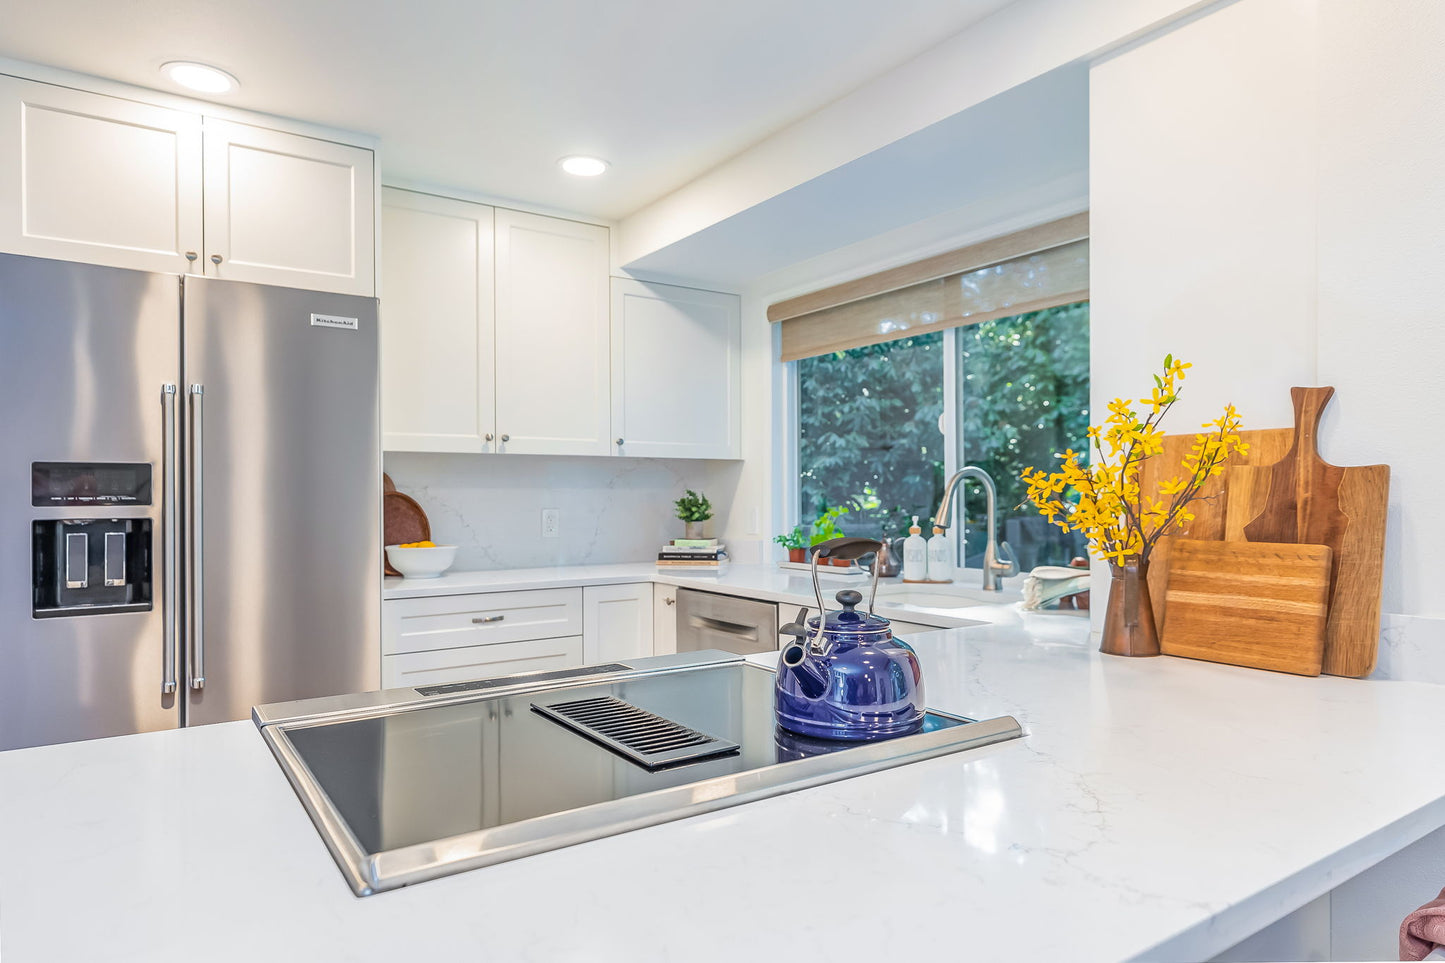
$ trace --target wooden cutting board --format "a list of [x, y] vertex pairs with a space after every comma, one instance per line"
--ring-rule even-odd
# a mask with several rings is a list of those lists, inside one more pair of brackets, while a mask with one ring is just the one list
[[1378, 654], [1389, 474], [1388, 465], [1341, 467], [1326, 463], [1317, 452], [1317, 432], [1320, 418], [1334, 391], [1332, 387], [1304, 388], [1291, 388], [1296, 420], [1292, 448], [1275, 465], [1235, 467], [1228, 472], [1231, 498], [1226, 515], [1226, 536], [1262, 542], [1297, 542], [1329, 545], [1333, 556], [1323, 673], [1361, 678], [1373, 672]]
[[1332, 550], [1323, 545], [1217, 541], [1177, 538], [1173, 540], [1167, 575], [1167, 612], [1160, 635], [1160, 650], [1164, 654], [1311, 676], [1319, 675], [1323, 664]]
[[[431, 536], [429, 521], [423, 508], [411, 497], [394, 489], [383, 494], [383, 546], [430, 540]], [[384, 573], [388, 575], [402, 575], [387, 560], [383, 548]]]
[[[1175, 536], [1219, 541], [1226, 537], [1226, 513], [1233, 482], [1227, 471], [1206, 480], [1199, 497], [1189, 507], [1196, 517], [1187, 527], [1157, 543], [1151, 557], [1149, 580], [1150, 595], [1158, 626], [1162, 629], [1167, 611], [1165, 587], [1171, 544]], [[1145, 460], [1140, 469], [1141, 489], [1146, 492], [1157, 491], [1159, 482], [1182, 474], [1181, 462], [1195, 442], [1196, 434], [1165, 435], [1162, 453]], [[1293, 430], [1286, 428], [1243, 431], [1240, 439], [1249, 446], [1248, 454], [1234, 454], [1228, 465], [1269, 465], [1277, 461], [1287, 453], [1293, 441]]]

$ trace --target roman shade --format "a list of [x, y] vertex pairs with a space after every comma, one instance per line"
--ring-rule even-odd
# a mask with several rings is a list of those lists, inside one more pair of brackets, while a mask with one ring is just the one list
[[1087, 300], [1089, 284], [1088, 212], [1084, 212], [773, 304], [768, 309], [768, 321], [781, 324], [781, 360], [788, 361]]

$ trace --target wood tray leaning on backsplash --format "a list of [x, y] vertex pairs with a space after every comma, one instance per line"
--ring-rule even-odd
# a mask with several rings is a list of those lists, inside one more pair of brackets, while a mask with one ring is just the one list
[[[1202, 540], [1223, 540], [1226, 536], [1226, 517], [1229, 488], [1228, 471], [1207, 480], [1190, 509], [1196, 515], [1192, 522], [1173, 536], [1164, 538], [1156, 545], [1150, 561], [1149, 588], [1157, 625], [1162, 635], [1167, 608], [1166, 587], [1172, 538], [1176, 536]], [[1165, 435], [1162, 454], [1144, 460], [1140, 472], [1141, 489], [1157, 491], [1158, 483], [1181, 473], [1180, 463], [1195, 442], [1196, 434]], [[1230, 460], [1230, 465], [1270, 465], [1282, 458], [1289, 450], [1293, 437], [1292, 429], [1285, 428], [1240, 431], [1241, 440], [1250, 446], [1247, 455], [1237, 455]]]
[[1168, 614], [1160, 632], [1160, 649], [1163, 654], [1310, 676], [1321, 674], [1328, 606], [1331, 551], [1327, 546], [1176, 538], [1172, 545], [1167, 584]]
[[1325, 639], [1323, 673], [1359, 678], [1371, 674], [1377, 662], [1390, 468], [1386, 465], [1340, 467], [1324, 462], [1317, 450], [1317, 431], [1320, 418], [1335, 390], [1331, 387], [1291, 388], [1296, 420], [1291, 449], [1274, 464], [1237, 465], [1228, 472], [1230, 493], [1224, 537], [1252, 541], [1328, 544], [1333, 554], [1328, 622]]

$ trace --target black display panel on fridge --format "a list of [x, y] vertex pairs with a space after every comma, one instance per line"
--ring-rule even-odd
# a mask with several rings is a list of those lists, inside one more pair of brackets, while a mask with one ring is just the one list
[[130, 505], [147, 506], [152, 503], [152, 469], [149, 463], [32, 462], [32, 507], [65, 507], [89, 505], [124, 506]]

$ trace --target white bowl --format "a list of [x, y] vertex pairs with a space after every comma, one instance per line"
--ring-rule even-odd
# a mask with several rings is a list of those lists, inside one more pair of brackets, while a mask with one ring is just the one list
[[396, 545], [387, 545], [385, 551], [390, 564], [405, 577], [414, 579], [439, 577], [451, 566], [455, 558], [457, 547], [446, 545], [407, 548]]

